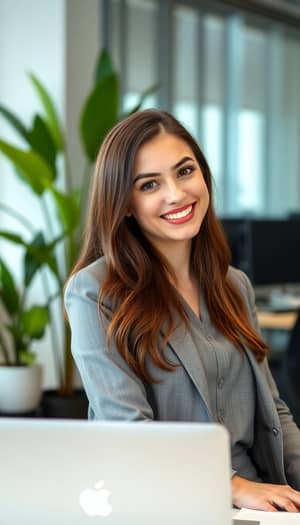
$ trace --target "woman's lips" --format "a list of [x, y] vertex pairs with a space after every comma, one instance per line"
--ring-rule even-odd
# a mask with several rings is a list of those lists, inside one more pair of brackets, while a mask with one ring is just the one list
[[170, 223], [175, 224], [181, 224], [186, 222], [190, 220], [194, 215], [194, 213], [195, 203], [189, 205], [179, 209], [173, 211], [163, 215], [160, 217]]

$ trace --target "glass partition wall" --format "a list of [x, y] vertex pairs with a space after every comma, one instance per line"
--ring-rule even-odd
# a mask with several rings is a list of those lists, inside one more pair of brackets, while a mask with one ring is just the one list
[[102, 33], [104, 45], [110, 50], [122, 79], [123, 108], [133, 105], [139, 92], [153, 84], [160, 82], [160, 90], [145, 102], [145, 106], [169, 110], [183, 122], [199, 141], [211, 167], [215, 183], [215, 202], [218, 213], [223, 216], [253, 215], [278, 217], [300, 212], [300, 30], [274, 20], [229, 8], [218, 10], [214, 7], [215, 2], [163, 0], [102, 0], [100, 4], [103, 22]]

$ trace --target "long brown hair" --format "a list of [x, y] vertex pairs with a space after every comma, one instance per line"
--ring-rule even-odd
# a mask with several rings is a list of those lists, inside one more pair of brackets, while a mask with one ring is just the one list
[[136, 155], [140, 147], [163, 130], [184, 140], [191, 148], [201, 168], [210, 196], [209, 206], [198, 235], [192, 240], [191, 265], [194, 274], [198, 276], [212, 322], [217, 329], [239, 349], [245, 344], [252, 350], [259, 362], [264, 359], [268, 347], [251, 325], [245, 304], [236, 286], [229, 277], [230, 252], [222, 227], [215, 214], [212, 203], [212, 180], [209, 168], [204, 156], [194, 139], [176, 119], [166, 112], [155, 110], [145, 110], [134, 114], [119, 123], [111, 130], [102, 144], [98, 156], [91, 190], [88, 216], [84, 236], [83, 248], [72, 274], [104, 255], [108, 271], [99, 293], [99, 313], [107, 316], [107, 304], [111, 311], [107, 334], [108, 346], [114, 338], [118, 351], [141, 379], [150, 382], [156, 382], [147, 370], [146, 358], [150, 357], [156, 366], [168, 371], [174, 370], [175, 365], [169, 362], [164, 354], [164, 348], [179, 321], [188, 327], [188, 316], [172, 283], [174, 276], [167, 261], [144, 236], [134, 218], [127, 216], [133, 186], [133, 171]]

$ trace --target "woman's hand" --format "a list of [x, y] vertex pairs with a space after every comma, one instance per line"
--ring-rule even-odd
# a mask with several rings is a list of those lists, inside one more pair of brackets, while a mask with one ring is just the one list
[[300, 492], [293, 489], [288, 485], [281, 485], [255, 482], [247, 480], [236, 475], [232, 479], [232, 500], [234, 505], [239, 508], [244, 507], [257, 510], [261, 510], [274, 512], [280, 510], [291, 512], [300, 512]]

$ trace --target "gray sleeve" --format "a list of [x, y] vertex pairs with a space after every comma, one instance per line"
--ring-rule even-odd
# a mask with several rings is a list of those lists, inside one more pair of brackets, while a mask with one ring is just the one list
[[106, 343], [106, 337], [107, 319], [99, 319], [98, 306], [98, 299], [99, 283], [93, 274], [84, 268], [71, 278], [66, 288], [64, 300], [72, 335], [71, 341], [72, 353], [80, 374], [86, 392], [89, 400], [90, 407], [89, 414], [93, 419], [106, 420], [149, 421], [153, 420], [153, 411], [148, 402], [143, 382], [137, 377], [113, 345], [108, 349]]
[[[281, 399], [276, 385], [271, 373], [267, 359], [265, 359], [262, 367], [266, 380], [271, 391], [280, 421], [282, 430], [283, 441], [284, 463], [286, 476], [288, 481], [295, 489], [300, 490], [300, 433], [298, 428], [294, 421], [289, 409], [282, 399]], [[260, 333], [256, 312], [254, 292], [251, 284], [247, 276], [243, 274], [247, 285], [250, 310], [252, 323], [256, 330]]]

